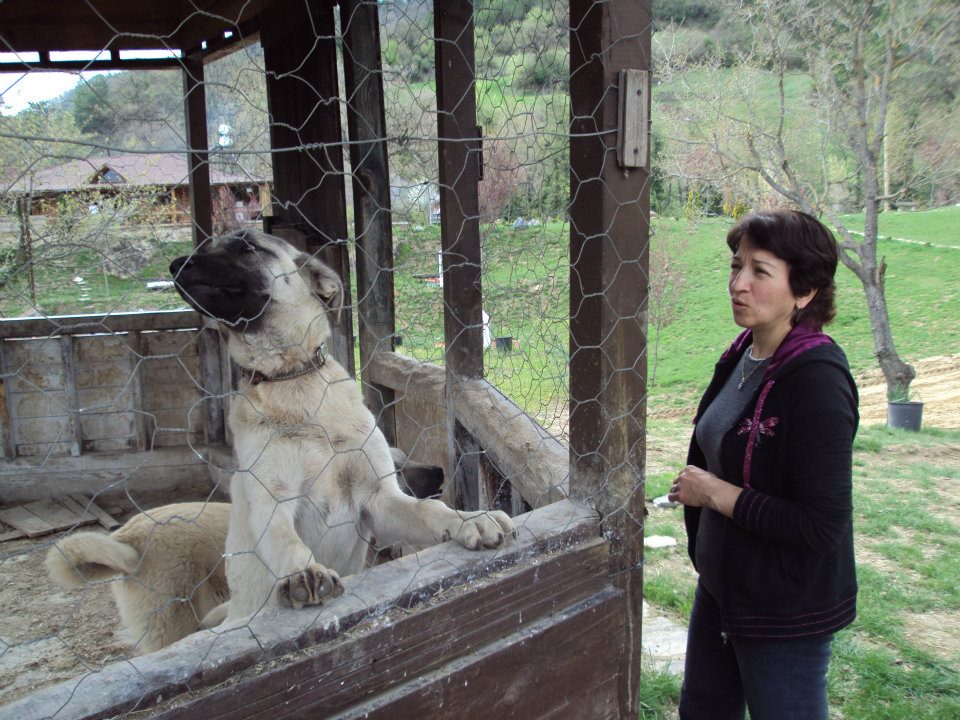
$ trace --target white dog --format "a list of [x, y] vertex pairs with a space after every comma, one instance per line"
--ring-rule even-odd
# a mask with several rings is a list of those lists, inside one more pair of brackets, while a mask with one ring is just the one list
[[[153, 652], [204, 627], [211, 627], [221, 622], [229, 606], [223, 559], [230, 511], [228, 503], [188, 502], [163, 506], [137, 514], [110, 535], [101, 532], [81, 531], [60, 538], [48, 551], [46, 561], [48, 574], [55, 583], [67, 589], [82, 588], [86, 583], [116, 580], [112, 588], [126, 638], [137, 654]], [[389, 448], [404, 487], [414, 496], [426, 498], [439, 492], [443, 481], [443, 468], [413, 462], [398, 448]], [[370, 563], [378, 559], [371, 552]]]
[[201, 619], [229, 599], [223, 557], [229, 517], [229, 503], [197, 502], [168, 505], [138, 514], [110, 535], [88, 531], [74, 533], [58, 540], [47, 553], [46, 564], [49, 577], [65, 588], [79, 588], [90, 582], [116, 580], [111, 586], [127, 639], [138, 654], [155, 651], [197, 630]]
[[209, 241], [193, 255], [176, 259], [170, 266], [177, 290], [195, 309], [219, 321], [227, 336], [228, 353], [242, 371], [238, 394], [232, 399], [229, 417], [238, 469], [231, 482], [231, 511], [226, 548], [230, 603], [205, 622], [212, 625], [224, 613], [229, 621], [251, 615], [266, 606], [278, 604], [294, 608], [321, 603], [343, 593], [340, 577], [363, 569], [370, 547], [399, 543], [421, 547], [452, 539], [471, 549], [499, 547], [514, 531], [510, 518], [500, 511], [458, 512], [436, 499], [418, 500], [400, 491], [388, 444], [362, 400], [355, 380], [325, 351], [331, 328], [328, 316], [338, 317], [343, 303], [343, 284], [330, 268], [281, 239], [248, 229]]

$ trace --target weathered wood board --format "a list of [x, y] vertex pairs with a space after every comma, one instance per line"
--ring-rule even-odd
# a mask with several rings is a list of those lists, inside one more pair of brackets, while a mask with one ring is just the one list
[[21, 505], [0, 509], [0, 521], [14, 528], [17, 533], [6, 533], [2, 539], [11, 539], [24, 536], [35, 537], [100, 521], [109, 530], [120, 524], [91, 500], [82, 496], [71, 497], [63, 496], [28, 503]]

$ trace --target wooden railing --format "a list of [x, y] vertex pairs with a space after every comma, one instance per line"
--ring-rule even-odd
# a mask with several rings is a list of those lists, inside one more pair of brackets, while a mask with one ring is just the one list
[[225, 444], [224, 404], [229, 374], [217, 331], [205, 328], [205, 321], [194, 311], [153, 312], [10, 319], [0, 320], [0, 437], [6, 462], [0, 470], [0, 502], [46, 497], [57, 492], [95, 492], [136, 470], [141, 483], [155, 476], [167, 483], [195, 472], [207, 473], [197, 451]]
[[[461, 379], [452, 393], [454, 418], [477, 442], [488, 462], [481, 464], [480, 492], [475, 504], [483, 508], [496, 505], [496, 496], [503, 493], [505, 480], [522, 496], [523, 501], [532, 508], [538, 508], [566, 497], [569, 477], [568, 450], [564, 445], [494, 386], [482, 379]], [[408, 436], [410, 431], [423, 432], [423, 428], [442, 428], [447, 396], [445, 390], [446, 376], [444, 368], [392, 352], [382, 352], [374, 355], [364, 373], [364, 380], [394, 390], [397, 404], [397, 431], [400, 447], [411, 446], [422, 439]], [[444, 442], [439, 449], [439, 465], [447, 455]], [[424, 405], [434, 408], [435, 419], [431, 423]], [[408, 403], [414, 404], [417, 409], [405, 408]], [[448, 467], [447, 477], [454, 476]]]

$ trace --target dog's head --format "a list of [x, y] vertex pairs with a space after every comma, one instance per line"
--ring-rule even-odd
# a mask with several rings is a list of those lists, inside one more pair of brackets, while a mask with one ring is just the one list
[[330, 314], [337, 321], [343, 306], [344, 296], [342, 282], [333, 270], [310, 254], [304, 253], [280, 238], [253, 230], [244, 229], [211, 239], [191, 255], [177, 258], [169, 265], [177, 291], [197, 311], [218, 321], [228, 332], [230, 352], [240, 364], [266, 372], [277, 372], [284, 364], [302, 362], [304, 356], [309, 357], [330, 335]]

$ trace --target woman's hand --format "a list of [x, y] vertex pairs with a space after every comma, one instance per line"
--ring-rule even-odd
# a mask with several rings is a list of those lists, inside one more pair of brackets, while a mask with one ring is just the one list
[[669, 500], [679, 502], [690, 507], [706, 507], [714, 510], [728, 517], [732, 517], [734, 507], [742, 489], [723, 480], [711, 473], [695, 466], [687, 465], [680, 473], [674, 481], [667, 496]]

